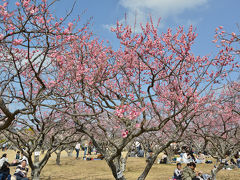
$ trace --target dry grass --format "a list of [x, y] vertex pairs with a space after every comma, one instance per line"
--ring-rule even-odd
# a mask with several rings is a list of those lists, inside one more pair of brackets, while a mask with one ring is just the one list
[[[74, 157], [67, 157], [67, 154], [64, 152], [61, 157], [61, 165], [59, 166], [55, 165], [55, 160], [56, 156], [53, 154], [47, 165], [44, 168], [41, 174], [41, 179], [44, 180], [105, 180], [112, 180], [113, 178], [110, 170], [105, 161], [85, 161], [81, 159], [76, 160]], [[176, 165], [172, 164], [166, 165], [154, 164], [149, 174], [146, 179], [149, 180], [168, 180], [172, 175]], [[146, 164], [145, 159], [141, 158], [128, 158], [128, 160], [125, 175], [128, 180], [136, 180], [137, 178], [143, 170]], [[234, 170], [223, 170], [219, 172], [217, 179], [220, 180], [239, 180], [240, 172], [239, 168]], [[197, 169], [205, 173], [210, 173], [210, 171], [213, 166], [212, 164], [198, 164]], [[9, 150], [5, 152], [8, 154], [8, 158], [10, 162], [14, 159], [15, 155], [14, 151]], [[13, 174], [15, 170], [15, 167], [11, 167], [11, 174]], [[2, 153], [0, 150], [0, 156]], [[30, 176], [30, 171], [28, 175]]]

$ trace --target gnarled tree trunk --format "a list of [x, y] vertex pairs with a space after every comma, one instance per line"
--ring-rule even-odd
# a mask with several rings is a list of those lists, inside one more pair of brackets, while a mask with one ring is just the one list
[[41, 168], [38, 166], [33, 166], [35, 167], [30, 170], [32, 170], [31, 175], [31, 179], [34, 180], [40, 180], [40, 178]]
[[111, 170], [113, 175], [116, 180], [126, 180], [126, 179], [123, 174], [122, 167], [121, 169], [121, 164], [120, 160], [121, 162], [121, 157], [119, 156], [118, 158], [117, 156], [114, 160], [110, 160], [106, 159], [106, 161]]
[[130, 148], [125, 156], [124, 158], [122, 154], [120, 158], [120, 163], [121, 171], [124, 172], [125, 172], [126, 167], [126, 163], [129, 155], [131, 151]]
[[55, 152], [57, 156], [56, 159], [56, 164], [59, 165], [60, 165], [60, 159], [62, 150], [61, 152], [59, 149], [59, 152]]
[[150, 158], [144, 170], [140, 176], [139, 175], [138, 180], [144, 180], [148, 174], [152, 166], [157, 158], [159, 154], [160, 153], [157, 153], [153, 155], [152, 158]]
[[216, 176], [219, 171], [224, 167], [224, 163], [220, 163], [217, 167], [211, 170], [212, 180], [216, 180]]

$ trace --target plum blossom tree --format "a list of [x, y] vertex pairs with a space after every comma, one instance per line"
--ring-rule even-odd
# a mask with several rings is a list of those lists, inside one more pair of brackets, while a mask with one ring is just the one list
[[[192, 26], [185, 32], [181, 26], [174, 31], [169, 28], [166, 33], [159, 33], [157, 27], [151, 22], [142, 27], [142, 33], [134, 34], [129, 26], [124, 26], [118, 23], [115, 29], [111, 29], [116, 35], [120, 42], [120, 47], [116, 50], [106, 46], [103, 43], [89, 37], [88, 43], [77, 40], [67, 52], [58, 51], [57, 59], [60, 59], [58, 67], [63, 79], [57, 80], [65, 84], [58, 84], [57, 87], [62, 92], [61, 87], [71, 87], [72, 93], [68, 98], [62, 99], [62, 103], [68, 104], [66, 112], [77, 124], [80, 132], [87, 134], [95, 146], [104, 156], [112, 172], [115, 179], [125, 179], [120, 169], [119, 162], [120, 157], [123, 150], [130, 142], [142, 134], [149, 132], [162, 132], [167, 123], [175, 125], [176, 129], [187, 126], [194, 116], [198, 116], [205, 106], [213, 96], [214, 92], [210, 90], [225, 78], [230, 70], [229, 67], [234, 63], [234, 58], [231, 53], [232, 48], [227, 49], [223, 49], [213, 58], [196, 56], [191, 52], [191, 48], [197, 36], [193, 30]], [[100, 134], [104, 134], [106, 143], [110, 146], [105, 149], [101, 149], [97, 140]], [[150, 169], [149, 167], [145, 174], [138, 179], [145, 179]]]
[[[48, 161], [52, 154], [57, 150], [61, 148], [76, 142], [76, 138], [72, 138], [77, 136], [77, 132], [74, 127], [74, 123], [64, 118], [64, 115], [57, 113], [54, 110], [50, 111], [45, 111], [42, 109], [37, 109], [37, 113], [33, 115], [29, 115], [23, 118], [19, 117], [15, 121], [9, 128], [3, 131], [5, 137], [17, 147], [23, 154], [23, 155], [27, 157], [29, 165], [32, 171], [31, 175], [32, 179], [36, 180], [40, 178], [41, 171]], [[34, 154], [37, 150], [38, 153], [44, 147], [46, 151], [42, 158], [38, 161], [34, 161]]]
[[[112, 29], [119, 41], [120, 47], [116, 50], [95, 38], [87, 29], [87, 25], [77, 30], [76, 26], [78, 21], [66, 24], [66, 18], [56, 18], [51, 14], [49, 9], [53, 3], [48, 3], [44, 0], [40, 2], [25, 0], [16, 3], [16, 10], [8, 11], [8, 4], [3, 0], [0, 9], [1, 19], [0, 46], [1, 50], [0, 63], [1, 90], [0, 105], [1, 112], [0, 129], [5, 129], [17, 118], [22, 121], [26, 117], [38, 116], [41, 112], [43, 107], [47, 109], [47, 112], [55, 111], [64, 115], [69, 121], [73, 121], [78, 131], [88, 136], [92, 141], [94, 145], [105, 157], [115, 179], [125, 179], [120, 167], [120, 161], [123, 149], [136, 138], [146, 133], [165, 134], [164, 129], [172, 132], [170, 140], [163, 147], [167, 148], [174, 136], [177, 140], [190, 124], [194, 117], [199, 115], [215, 93], [211, 90], [227, 76], [228, 72], [239, 66], [234, 60], [234, 48], [225, 41], [221, 42], [222, 47], [214, 58], [205, 56], [201, 57], [193, 54], [191, 48], [197, 36], [191, 25], [186, 32], [181, 26], [175, 30], [169, 29], [164, 33], [159, 33], [158, 28], [151, 21], [142, 27], [142, 33], [135, 34], [130, 27], [117, 23], [116, 28]], [[145, 179], [154, 161], [154, 158], [147, 166], [143, 174], [138, 179]], [[29, 121], [24, 124], [30, 126]], [[160, 151], [158, 148], [155, 155]]]

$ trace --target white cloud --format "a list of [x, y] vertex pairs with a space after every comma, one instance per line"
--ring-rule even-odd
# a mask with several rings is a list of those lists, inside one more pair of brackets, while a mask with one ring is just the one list
[[[159, 18], [162, 18], [161, 24], [162, 23], [168, 18], [178, 19], [179, 20], [178, 16], [182, 14], [184, 11], [189, 10], [195, 10], [206, 5], [209, 0], [120, 0], [119, 5], [126, 9], [127, 19], [124, 18], [120, 21], [122, 22], [126, 21], [126, 23], [132, 25], [141, 23], [145, 24], [149, 18], [150, 14], [156, 24]], [[194, 18], [193, 20], [188, 18], [187, 20], [181, 20], [187, 22], [191, 22], [189, 21], [195, 22]]]

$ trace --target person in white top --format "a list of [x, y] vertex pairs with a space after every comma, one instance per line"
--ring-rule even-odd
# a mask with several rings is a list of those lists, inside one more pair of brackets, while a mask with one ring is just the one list
[[3, 154], [0, 160], [0, 172], [2, 176], [1, 180], [2, 179], [8, 179], [12, 176], [10, 174], [10, 170], [9, 168], [10, 164], [8, 163], [7, 154], [5, 154], [7, 153]]
[[199, 152], [199, 156], [198, 154], [196, 162], [199, 163], [205, 163], [205, 155], [203, 153]]
[[188, 156], [186, 152], [184, 152], [182, 156], [182, 163], [189, 163]]
[[80, 158], [79, 157], [80, 145], [80, 143], [78, 142], [75, 147], [76, 153], [76, 159]]
[[7, 156], [6, 152], [5, 154], [3, 154], [0, 160], [0, 170], [2, 166], [3, 166], [4, 162], [8, 162]]
[[19, 160], [20, 164], [22, 161], [26, 161], [27, 166], [29, 163], [28, 162], [28, 158], [27, 157], [22, 154], [24, 153], [21, 153], [21, 159]]

